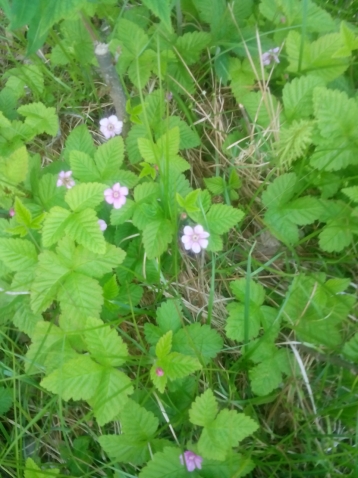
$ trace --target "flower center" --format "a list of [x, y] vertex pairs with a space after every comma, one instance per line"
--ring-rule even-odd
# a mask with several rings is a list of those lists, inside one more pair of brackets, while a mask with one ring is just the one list
[[113, 192], [113, 197], [117, 199], [118, 198], [120, 197], [120, 193], [118, 191], [114, 191], [116, 192]]
[[114, 125], [110, 123], [107, 125], [107, 129], [110, 131], [113, 131], [114, 129]]
[[193, 234], [192, 236], [192, 240], [196, 242], [199, 240], [199, 236], [197, 234]]

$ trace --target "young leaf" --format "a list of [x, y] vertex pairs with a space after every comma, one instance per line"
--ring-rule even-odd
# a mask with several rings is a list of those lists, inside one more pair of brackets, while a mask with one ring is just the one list
[[161, 337], [156, 346], [156, 356], [159, 358], [163, 358], [169, 354], [171, 350], [172, 344], [172, 331], [168, 331], [166, 334]]
[[110, 366], [117, 367], [123, 364], [128, 357], [128, 350], [127, 346], [115, 330], [104, 324], [102, 320], [94, 318], [88, 318], [86, 321], [86, 329], [84, 333], [84, 338], [87, 345], [87, 350], [96, 361], [105, 366]]
[[32, 242], [22, 239], [4, 238], [0, 238], [0, 260], [12, 271], [20, 271], [31, 267], [36, 264], [37, 260], [37, 254], [36, 249]]
[[94, 161], [91, 156], [84, 152], [75, 150], [69, 150], [69, 159], [71, 167], [74, 177], [84, 182], [100, 181], [101, 177], [97, 167]]
[[16, 218], [17, 223], [29, 227], [31, 227], [32, 221], [32, 215], [29, 209], [28, 210], [17, 196], [15, 199], [15, 203], [14, 207]]
[[37, 134], [46, 133], [54, 137], [57, 133], [59, 128], [58, 118], [54, 107], [45, 107], [44, 103], [39, 102], [21, 106], [18, 109], [18, 113], [26, 117], [25, 124], [31, 127]]
[[76, 185], [66, 192], [65, 200], [70, 207], [74, 212], [78, 212], [82, 211], [87, 208], [94, 208], [101, 203], [104, 199], [104, 191], [106, 186], [102, 184], [94, 182], [90, 182], [92, 183], [87, 183]]
[[60, 368], [55, 370], [41, 381], [41, 385], [47, 390], [60, 396], [63, 400], [67, 401], [71, 399], [76, 400], [88, 400], [95, 396], [98, 387], [101, 382], [103, 376], [104, 368], [93, 361], [89, 356], [83, 355], [67, 362]]
[[56, 206], [51, 209], [49, 213], [45, 218], [42, 231], [42, 239], [44, 247], [49, 247], [53, 244], [59, 241], [63, 236], [71, 214], [68, 210], [61, 207]]
[[209, 228], [209, 231], [215, 234], [222, 234], [227, 232], [234, 226], [244, 218], [244, 212], [231, 206], [224, 205], [220, 204], [216, 204], [212, 206], [207, 214], [207, 220]]
[[92, 209], [85, 209], [79, 212], [71, 214], [68, 222], [66, 226], [66, 231], [70, 237], [94, 253], [103, 254], [106, 250], [106, 243], [98, 224], [98, 219], [94, 210]]
[[124, 146], [122, 137], [118, 136], [113, 138], [112, 138], [102, 145], [98, 147], [94, 157], [97, 168], [100, 174], [101, 181], [105, 181], [112, 180], [113, 177], [117, 172], [123, 162], [124, 150]]
[[204, 427], [213, 422], [218, 412], [218, 406], [213, 393], [211, 389], [208, 389], [201, 395], [197, 397], [194, 403], [193, 403], [189, 412], [189, 416], [190, 422], [196, 425]]
[[181, 304], [179, 300], [172, 299], [165, 302], [164, 301], [161, 305], [156, 311], [157, 323], [159, 327], [163, 334], [169, 331], [176, 332], [181, 328], [182, 324], [182, 308]]

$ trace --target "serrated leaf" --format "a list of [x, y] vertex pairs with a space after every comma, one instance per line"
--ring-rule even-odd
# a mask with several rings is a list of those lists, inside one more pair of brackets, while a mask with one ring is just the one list
[[174, 334], [172, 348], [173, 351], [198, 358], [201, 361], [206, 364], [220, 352], [223, 345], [223, 341], [219, 334], [208, 325], [203, 325], [196, 323], [185, 327]]
[[282, 175], [278, 177], [270, 184], [266, 190], [262, 195], [262, 200], [265, 207], [269, 208], [287, 203], [294, 195], [294, 189], [296, 184], [297, 178], [294, 173], [288, 173]]
[[128, 400], [128, 396], [134, 392], [129, 377], [119, 370], [112, 368], [105, 368], [102, 373], [98, 387], [93, 396], [88, 400], [93, 409], [96, 418], [99, 425], [102, 426], [115, 418], [120, 412]]
[[205, 32], [199, 32], [195, 31], [186, 33], [178, 38], [176, 42], [175, 46], [178, 51], [180, 56], [186, 64], [190, 65], [197, 62], [203, 49], [209, 45], [211, 39], [209, 34]]
[[157, 319], [157, 323], [162, 333], [167, 333], [165, 332], [171, 331], [174, 333], [180, 329], [182, 325], [182, 309], [181, 304], [178, 300], [172, 299], [165, 302], [158, 308], [156, 313]]
[[134, 199], [137, 204], [143, 202], [143, 201], [147, 202], [151, 202], [153, 199], [157, 199], [158, 198], [160, 193], [159, 186], [157, 183], [151, 182], [146, 182], [137, 186], [134, 190]]
[[205, 458], [216, 459], [221, 461], [225, 460], [227, 453], [242, 440], [253, 433], [258, 429], [258, 425], [249, 417], [235, 411], [224, 409], [219, 414], [216, 419], [205, 427], [199, 440], [198, 445], [199, 453]]
[[25, 206], [17, 196], [15, 200], [14, 208], [16, 217], [16, 222], [25, 226], [30, 227], [32, 222], [32, 216], [30, 210], [25, 207]]
[[303, 77], [293, 79], [291, 83], [286, 83], [282, 91], [285, 117], [290, 121], [294, 119], [300, 120], [302, 118], [309, 118], [313, 113], [313, 92], [316, 87], [320, 86], [324, 86], [324, 81], [319, 77], [312, 75], [302, 76]]
[[36, 326], [38, 322], [43, 321], [43, 318], [41, 314], [37, 313], [36, 314], [31, 310], [29, 298], [27, 298], [18, 303], [17, 306], [16, 311], [12, 319], [14, 324], [20, 331], [25, 333], [31, 337], [32, 337]]
[[343, 349], [343, 353], [346, 358], [354, 362], [358, 362], [358, 333], [356, 333], [349, 341], [344, 344]]
[[156, 346], [155, 353], [156, 351], [156, 356], [159, 358], [163, 358], [169, 354], [171, 350], [172, 344], [172, 338], [173, 334], [172, 331], [168, 331], [166, 334], [161, 337]]
[[106, 252], [106, 243], [98, 224], [98, 219], [94, 210], [92, 209], [85, 209], [79, 212], [73, 213], [70, 217], [66, 227], [66, 231], [69, 236], [80, 244], [84, 246], [91, 251], [95, 253], [102, 254]]
[[[229, 314], [225, 328], [227, 337], [238, 342], [243, 342], [245, 338], [245, 318], [246, 310], [244, 304], [232, 303], [227, 308]], [[253, 304], [250, 304], [248, 312], [248, 322], [246, 334], [248, 339], [252, 339], [258, 335], [262, 318], [262, 314], [259, 307]]]
[[216, 195], [218, 195], [222, 194], [225, 190], [225, 182], [223, 178], [218, 176], [218, 177], [209, 178], [205, 178], [204, 181], [207, 188], [210, 192]]
[[148, 45], [149, 44], [149, 40], [143, 29], [141, 28], [135, 23], [131, 21], [122, 18], [117, 22], [116, 29], [116, 37], [125, 48], [133, 59], [134, 58], [139, 57]]
[[87, 345], [87, 350], [96, 361], [105, 366], [110, 366], [117, 367], [123, 364], [128, 357], [128, 348], [116, 331], [105, 324], [100, 319], [92, 318], [88, 318], [85, 325], [86, 329], [84, 333], [84, 339]]
[[37, 202], [42, 206], [44, 210], [49, 211], [52, 207], [57, 206], [65, 206], [64, 199], [63, 200], [64, 194], [63, 188], [56, 187], [57, 177], [51, 174], [45, 174], [39, 181], [37, 191], [33, 191]]
[[260, 396], [264, 396], [270, 394], [274, 390], [279, 387], [282, 381], [282, 376], [281, 372], [276, 365], [274, 358], [269, 358], [252, 368], [249, 372], [249, 376], [251, 384], [252, 390], [256, 395]]
[[61, 284], [61, 286], [58, 291], [58, 299], [60, 303], [62, 312], [64, 316], [70, 317], [74, 324], [84, 323], [84, 320], [88, 317], [99, 317], [104, 300], [102, 292], [102, 288], [95, 279], [86, 276], [73, 271]]
[[105, 143], [98, 147], [94, 157], [96, 165], [100, 175], [101, 181], [111, 180], [118, 171], [123, 162], [124, 148], [123, 140], [121, 136], [117, 136], [112, 138]]
[[20, 271], [31, 267], [36, 264], [37, 260], [37, 254], [36, 249], [32, 242], [24, 239], [0, 238], [0, 260], [12, 271]]
[[188, 472], [185, 467], [181, 463], [179, 457], [182, 451], [176, 448], [172, 447], [167, 447], [161, 452], [155, 453], [153, 457], [144, 468], [143, 468], [139, 474], [139, 478], [183, 478], [187, 478]]
[[27, 458], [24, 473], [24, 478], [49, 478], [54, 477], [59, 475], [60, 471], [60, 469], [51, 468], [46, 470], [41, 470], [40, 468], [35, 462], [32, 458]]
[[1, 159], [0, 164], [0, 184], [3, 183], [7, 187], [12, 187], [17, 185], [21, 182], [24, 181], [27, 175], [29, 164], [28, 153], [25, 146], [22, 146], [10, 154], [10, 156], [5, 159]]
[[200, 363], [196, 358], [177, 353], [178, 352], [173, 352], [158, 359], [156, 363], [158, 367], [162, 368], [165, 374], [170, 380], [174, 380], [179, 378], [183, 378], [192, 373], [201, 369], [202, 367]]
[[312, 223], [322, 217], [322, 206], [320, 202], [317, 198], [310, 196], [305, 196], [294, 200], [285, 205], [281, 208], [283, 219], [286, 215], [291, 222], [300, 226], [307, 225]]
[[191, 423], [195, 425], [201, 426], [205, 426], [213, 422], [218, 412], [218, 406], [213, 393], [211, 389], [208, 389], [201, 395], [196, 398], [189, 411], [189, 418]]
[[54, 137], [57, 133], [59, 128], [58, 118], [54, 107], [45, 107], [44, 103], [39, 102], [21, 106], [18, 109], [19, 114], [26, 117], [25, 124], [33, 128], [36, 134], [46, 133]]
[[143, 241], [145, 249], [148, 259], [154, 259], [155, 257], [159, 257], [162, 253], [166, 251], [168, 246], [172, 239], [172, 227], [171, 222], [165, 219], [160, 220], [155, 220], [146, 226], [143, 232]]
[[209, 231], [215, 234], [222, 234], [227, 232], [234, 226], [244, 218], [244, 212], [231, 206], [224, 205], [220, 204], [216, 204], [212, 206], [207, 214], [207, 220], [209, 228]]
[[251, 280], [248, 288], [247, 279], [241, 278], [230, 283], [230, 288], [238, 300], [244, 303], [248, 300], [257, 306], [261, 306], [263, 304], [265, 297], [265, 291], [262, 285]]
[[358, 204], [358, 186], [351, 186], [353, 187], [344, 188], [343, 187], [342, 192], [350, 199], [354, 202], [357, 202]]
[[67, 191], [65, 196], [65, 200], [70, 207], [74, 212], [79, 212], [87, 208], [94, 208], [98, 205], [105, 199], [103, 194], [106, 187], [105, 185], [98, 183], [93, 182], [91, 183], [85, 183], [77, 185]]
[[[106, 252], [103, 254], [94, 254], [82, 246], [78, 246], [75, 251], [74, 254], [69, 256], [66, 263], [75, 271], [90, 277], [101, 278], [104, 274], [112, 272], [114, 268], [119, 266], [123, 261], [125, 257], [125, 252], [121, 249], [110, 244], [106, 243]], [[59, 255], [63, 258], [66, 251], [64, 249], [66, 245], [65, 243], [62, 247], [60, 244], [57, 250]]]
[[170, 19], [171, 13], [172, 3], [168, 0], [143, 0], [143, 4], [153, 12], [163, 23], [170, 32], [172, 28]]
[[63, 236], [71, 214], [69, 210], [56, 206], [51, 209], [49, 213], [45, 218], [42, 231], [42, 239], [44, 247], [49, 247], [53, 244], [59, 241]]
[[83, 124], [73, 129], [69, 135], [66, 140], [64, 154], [64, 158], [66, 161], [69, 160], [71, 151], [76, 151], [84, 153], [89, 156], [93, 156], [96, 150], [94, 146], [92, 137], [88, 130], [86, 125]]
[[95, 395], [98, 387], [101, 382], [104, 370], [103, 367], [95, 363], [89, 356], [84, 355], [76, 358], [65, 363], [61, 368], [57, 369], [51, 373], [41, 381], [41, 386], [52, 393], [57, 394], [64, 400], [67, 401], [71, 399], [76, 400], [89, 400]]
[[73, 150], [69, 150], [69, 159], [71, 167], [74, 177], [84, 182], [100, 181], [100, 173], [93, 159], [86, 153], [81, 151]]
[[327, 252], [341, 252], [344, 248], [349, 246], [352, 241], [353, 237], [349, 223], [345, 217], [329, 221], [322, 231], [319, 235], [319, 244], [321, 249]]
[[299, 240], [299, 234], [298, 227], [290, 220], [288, 216], [284, 216], [281, 208], [277, 207], [273, 207], [268, 209], [264, 217], [265, 223], [268, 227], [271, 233], [275, 236], [281, 241], [286, 244], [297, 244]]
[[121, 463], [132, 463], [136, 465], [140, 465], [149, 461], [150, 457], [148, 445], [148, 441], [136, 441], [125, 435], [106, 435], [99, 437], [98, 441], [104, 450], [113, 461]]

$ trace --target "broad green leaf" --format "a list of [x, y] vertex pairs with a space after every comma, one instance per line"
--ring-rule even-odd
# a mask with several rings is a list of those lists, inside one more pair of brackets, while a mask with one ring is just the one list
[[297, 178], [294, 173], [288, 173], [282, 175], [278, 177], [271, 183], [269, 185], [265, 192], [262, 195], [262, 201], [266, 208], [270, 208], [276, 206], [283, 205], [289, 201], [293, 196]]
[[119, 266], [123, 261], [125, 257], [125, 252], [121, 249], [110, 244], [106, 243], [106, 252], [103, 254], [94, 254], [82, 246], [78, 246], [74, 254], [70, 259], [72, 263], [71, 267], [77, 272], [84, 274], [90, 277], [101, 278], [104, 274], [112, 272], [114, 268]]
[[305, 196], [294, 200], [285, 205], [281, 209], [283, 219], [285, 216], [293, 223], [302, 226], [310, 224], [322, 217], [322, 206], [320, 202], [317, 198], [310, 196]]
[[96, 165], [100, 175], [101, 180], [104, 181], [112, 180], [113, 177], [118, 171], [123, 162], [124, 150], [124, 146], [122, 137], [118, 136], [112, 138], [105, 143], [99, 146], [94, 156]]
[[127, 199], [125, 204], [119, 209], [116, 209], [112, 208], [110, 217], [111, 219], [111, 225], [117, 226], [122, 224], [131, 218], [133, 214], [135, 208], [135, 204], [133, 200]]
[[168, 378], [172, 380], [185, 377], [190, 374], [201, 369], [202, 367], [200, 363], [196, 358], [184, 355], [176, 352], [169, 353], [170, 354], [158, 359], [157, 362], [157, 366], [161, 367]]
[[197, 397], [194, 403], [193, 403], [189, 412], [189, 419], [192, 424], [204, 427], [208, 425], [213, 422], [218, 412], [218, 406], [213, 393], [211, 389], [208, 389], [201, 395]]
[[38, 256], [38, 264], [35, 275], [35, 279], [31, 288], [31, 304], [32, 310], [36, 313], [41, 312], [47, 309], [55, 298], [60, 285], [68, 274], [70, 272], [68, 268], [63, 265], [57, 255], [50, 251], [45, 251]]
[[74, 324], [80, 324], [88, 317], [99, 317], [103, 302], [102, 288], [95, 279], [73, 271], [61, 284], [61, 286], [58, 291], [58, 297], [63, 315], [71, 318]]
[[[243, 342], [245, 338], [245, 304], [231, 303], [227, 307], [229, 314], [225, 328], [227, 337], [238, 342]], [[262, 318], [262, 313], [259, 307], [253, 304], [250, 304], [248, 312], [248, 329], [246, 333], [248, 339], [252, 339], [258, 335]]]
[[269, 229], [271, 233], [275, 236], [281, 241], [286, 244], [297, 244], [299, 240], [299, 233], [297, 225], [292, 222], [289, 218], [289, 216], [284, 216], [280, 207], [273, 207], [268, 209], [264, 216], [265, 222]]
[[89, 183], [85, 183], [77, 185], [72, 188], [66, 192], [65, 200], [74, 212], [78, 212], [82, 211], [87, 208], [94, 208], [100, 204], [104, 199], [104, 191], [106, 186], [102, 184], [94, 182]]
[[172, 348], [173, 352], [177, 352], [197, 358], [205, 364], [206, 364], [221, 351], [223, 344], [222, 339], [218, 333], [208, 325], [203, 325], [196, 323], [185, 327], [174, 334]]
[[106, 250], [106, 243], [98, 224], [98, 219], [94, 210], [92, 209], [85, 209], [77, 213], [72, 213], [66, 226], [66, 233], [73, 239], [94, 253], [103, 254]]
[[155, 453], [152, 460], [149, 461], [147, 465], [143, 468], [139, 474], [139, 478], [188, 478], [188, 472], [181, 463], [179, 458], [182, 453], [180, 449], [173, 447], [167, 447], [161, 452]]
[[33, 128], [36, 134], [46, 133], [52, 136], [56, 135], [59, 129], [58, 116], [56, 115], [56, 111], [54, 107], [46, 107], [43, 103], [39, 102], [37, 103], [33, 103], [26, 105], [20, 106], [18, 109], [19, 114], [26, 117], [25, 124]]
[[149, 40], [143, 29], [134, 23], [123, 18], [121, 18], [117, 23], [116, 27], [115, 36], [130, 54], [134, 58], [140, 56], [142, 52], [146, 49], [149, 44]]
[[11, 7], [11, 22], [10, 27], [12, 30], [16, 30], [29, 23], [34, 15], [35, 15], [38, 9], [40, 4], [40, 0], [35, 0], [30, 3], [25, 3], [21, 0], [13, 0]]
[[154, 416], [154, 414], [132, 400], [128, 400], [120, 415], [122, 429], [125, 434], [133, 440], [150, 440], [156, 432], [159, 424], [158, 418]]
[[222, 195], [225, 190], [225, 182], [223, 178], [219, 176], [216, 177], [208, 178], [203, 179], [208, 190], [215, 195], [220, 195], [221, 193]]
[[96, 361], [105, 366], [110, 366], [117, 367], [123, 364], [128, 359], [128, 350], [127, 346], [115, 330], [104, 324], [102, 320], [94, 318], [88, 318], [86, 321], [86, 329], [84, 333], [84, 338], [87, 345], [87, 350]]
[[48, 373], [59, 367], [62, 364], [76, 358], [78, 356], [71, 346], [68, 337], [64, 331], [55, 325], [48, 322], [41, 321], [37, 323], [31, 336], [32, 342], [27, 352], [26, 356], [25, 367], [26, 373], [37, 373], [45, 369]]
[[242, 103], [246, 110], [249, 117], [251, 123], [259, 125], [260, 127], [267, 128], [272, 127], [271, 125], [272, 123], [276, 124], [277, 120], [277, 116], [280, 109], [279, 103], [275, 96], [269, 93], [265, 92], [265, 98], [261, 92], [251, 92], [245, 94], [241, 99], [240, 103]]
[[49, 211], [52, 207], [57, 206], [65, 206], [64, 199], [64, 189], [56, 186], [57, 181], [57, 177], [51, 174], [45, 174], [39, 181], [37, 191], [34, 192], [35, 197], [37, 202], [41, 205], [44, 210]]
[[354, 362], [358, 362], [358, 333], [356, 333], [349, 341], [344, 344], [343, 349], [343, 353], [346, 358]]
[[180, 301], [172, 299], [161, 304], [161, 306], [156, 310], [157, 323], [159, 327], [163, 334], [171, 330], [174, 333], [180, 329], [182, 325], [182, 307]]
[[207, 458], [205, 460], [205, 475], [202, 475], [206, 478], [216, 478], [220, 475], [220, 478], [239, 478], [243, 477], [247, 475], [255, 468], [255, 464], [249, 457], [239, 454], [235, 452], [229, 452], [224, 462], [220, 462]]
[[20, 271], [30, 267], [37, 263], [37, 254], [36, 249], [32, 242], [24, 239], [0, 238], [0, 260], [12, 271]]
[[45, 470], [41, 470], [41, 469], [35, 462], [32, 458], [27, 458], [24, 473], [24, 478], [49, 478], [58, 476], [60, 473], [60, 469], [54, 468], [49, 468]]
[[351, 186], [353, 187], [343, 188], [342, 191], [351, 201], [358, 203], [358, 186]]
[[302, 118], [309, 118], [313, 113], [313, 92], [316, 87], [320, 86], [324, 86], [324, 81], [320, 78], [313, 75], [302, 76], [294, 79], [290, 83], [286, 83], [282, 91], [285, 117], [290, 121], [295, 120], [293, 119], [299, 120]]
[[345, 217], [329, 221], [322, 231], [319, 235], [319, 244], [321, 249], [327, 252], [341, 252], [344, 248], [349, 246], [352, 241], [353, 237], [349, 223]]
[[168, 331], [166, 334], [161, 337], [156, 346], [155, 353], [156, 351], [156, 356], [159, 358], [163, 358], [169, 354], [171, 350], [172, 344], [172, 338], [173, 334], [172, 331]]
[[99, 425], [102, 426], [116, 418], [128, 400], [128, 395], [133, 394], [133, 389], [130, 378], [122, 372], [111, 367], [111, 368], [104, 368], [97, 388], [92, 396], [88, 401], [93, 409], [96, 418]]
[[[179, 149], [187, 149], [196, 147], [200, 144], [200, 140], [199, 136], [194, 128], [190, 126], [178, 116], [169, 116], [169, 122], [168, 126], [163, 122], [157, 123], [157, 128], [162, 127], [160, 128], [166, 127], [170, 129], [177, 127], [179, 128], [180, 141], [179, 145]], [[163, 134], [163, 130], [161, 128], [161, 135]]]
[[143, 4], [153, 12], [163, 23], [167, 30], [171, 31], [172, 27], [171, 22], [171, 14], [172, 2], [169, 0], [143, 0]]
[[176, 42], [175, 46], [180, 56], [188, 66], [198, 61], [201, 53], [204, 48], [208, 47], [211, 39], [209, 33], [195, 31], [186, 33], [178, 38]]
[[216, 459], [221, 461], [225, 460], [227, 453], [242, 440], [253, 433], [258, 429], [258, 425], [249, 417], [235, 411], [225, 409], [220, 412], [215, 420], [206, 426], [204, 428], [198, 443], [199, 453], [205, 458]]
[[143, 241], [145, 249], [148, 259], [154, 259], [155, 257], [159, 257], [162, 253], [166, 251], [168, 246], [172, 239], [172, 226], [169, 220], [164, 219], [162, 220], [155, 220], [146, 226], [143, 232]]
[[231, 82], [230, 86], [237, 102], [241, 104], [243, 96], [246, 96], [251, 90], [256, 80], [255, 74], [250, 63], [246, 58], [241, 62], [238, 58], [230, 57], [228, 67], [228, 71], [230, 78]]
[[234, 226], [244, 218], [244, 212], [231, 206], [224, 205], [220, 204], [216, 204], [212, 206], [207, 214], [207, 220], [209, 228], [209, 231], [215, 234], [222, 234], [227, 232]]
[[256, 395], [260, 396], [264, 396], [269, 394], [278, 387], [279, 387], [282, 382], [282, 376], [281, 372], [275, 363], [274, 358], [268, 358], [261, 363], [252, 368], [249, 372], [249, 376], [251, 384], [252, 390]]
[[70, 211], [61, 207], [56, 206], [51, 209], [49, 213], [46, 217], [44, 223], [42, 231], [42, 239], [44, 247], [49, 247], [53, 244], [59, 241], [63, 236], [65, 232], [66, 227], [69, 222], [70, 216], [71, 215]]
[[74, 177], [84, 182], [100, 181], [100, 173], [93, 159], [88, 154], [81, 151], [71, 150], [69, 153], [69, 159], [71, 167]]
[[149, 461], [150, 461], [148, 442], [143, 440], [134, 440], [126, 435], [103, 435], [98, 438], [98, 440], [101, 446], [107, 454], [113, 461], [121, 463], [132, 463], [136, 465], [140, 465]]
[[265, 291], [262, 285], [251, 280], [248, 288], [247, 285], [247, 279], [241, 278], [230, 283], [230, 288], [234, 294], [237, 299], [243, 303], [249, 300], [249, 302], [257, 306], [261, 306], [263, 304], [265, 297]]
[[147, 202], [151, 202], [154, 198], [154, 200], [158, 198], [160, 193], [159, 186], [157, 183], [150, 182], [146, 182], [137, 186], [134, 190], [134, 199], [137, 204], [143, 202], [143, 201]]
[[10, 187], [18, 185], [21, 182], [25, 180], [28, 170], [28, 165], [29, 161], [28, 157], [28, 153], [25, 146], [22, 146], [14, 151], [10, 156], [5, 159], [1, 158], [0, 165], [0, 184], [3, 183], [6, 187]]
[[69, 135], [66, 140], [64, 154], [64, 160], [68, 161], [70, 157], [70, 152], [73, 151], [81, 152], [91, 157], [93, 156], [96, 150], [94, 146], [93, 140], [91, 134], [90, 134], [86, 125], [83, 124], [73, 129]]
[[21, 201], [17, 196], [15, 199], [15, 203], [14, 207], [16, 218], [16, 222], [20, 224], [25, 226], [30, 227], [32, 222], [32, 215], [30, 211]]
[[41, 385], [47, 390], [60, 396], [63, 400], [67, 401], [71, 399], [76, 400], [88, 400], [95, 396], [98, 388], [102, 380], [105, 369], [101, 366], [97, 364], [88, 356], [82, 355], [65, 363], [61, 368], [57, 369], [51, 373], [41, 381]]
[[32, 337], [36, 326], [38, 322], [43, 321], [43, 318], [41, 314], [37, 313], [36, 314], [31, 310], [29, 298], [25, 298], [17, 306], [15, 314], [12, 319], [14, 324], [20, 331], [25, 333], [31, 337]]

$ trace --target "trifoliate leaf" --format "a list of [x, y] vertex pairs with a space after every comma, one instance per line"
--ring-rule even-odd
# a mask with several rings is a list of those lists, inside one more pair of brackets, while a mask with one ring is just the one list
[[45, 107], [44, 103], [39, 102], [37, 103], [33, 103], [26, 105], [20, 106], [18, 109], [18, 113], [26, 117], [25, 124], [29, 126], [38, 134], [46, 133], [54, 137], [57, 133], [59, 128], [58, 118], [54, 107]]
[[63, 236], [71, 214], [70, 211], [61, 207], [56, 206], [51, 209], [49, 213], [45, 218], [42, 231], [42, 239], [44, 247], [49, 247], [53, 244], [60, 240]]
[[97, 364], [87, 355], [83, 355], [65, 363], [61, 368], [55, 370], [41, 381], [41, 385], [47, 390], [60, 396], [63, 400], [67, 401], [71, 399], [76, 400], [88, 400], [96, 395], [97, 389], [102, 380], [105, 369], [101, 366]]
[[243, 303], [249, 300], [251, 304], [252, 303], [260, 307], [263, 303], [265, 298], [265, 291], [261, 284], [254, 282], [256, 281], [251, 280], [248, 286], [246, 278], [241, 278], [230, 283], [230, 287], [236, 298]]
[[258, 425], [249, 417], [235, 411], [225, 409], [220, 412], [215, 420], [205, 426], [198, 443], [198, 449], [200, 454], [205, 458], [216, 459], [221, 461], [225, 460], [227, 453], [242, 440], [253, 433], [258, 429]]
[[246, 335], [248, 339], [252, 339], [258, 335], [262, 318], [262, 313], [259, 306], [250, 303], [248, 310], [247, 330], [244, 329], [246, 328], [245, 319], [246, 310], [244, 304], [233, 303], [226, 306], [229, 314], [225, 328], [227, 337], [238, 342], [244, 342]]
[[100, 204], [104, 199], [104, 191], [106, 188], [106, 186], [102, 184], [94, 182], [89, 183], [83, 183], [75, 186], [66, 192], [65, 200], [70, 207], [74, 212], [79, 212], [87, 208], [94, 208]]
[[102, 232], [99, 227], [98, 219], [94, 210], [92, 209], [85, 209], [77, 213], [72, 213], [66, 226], [66, 231], [70, 237], [94, 253], [104, 254], [106, 250], [106, 243]]
[[29, 241], [24, 239], [4, 238], [0, 238], [0, 260], [12, 271], [20, 271], [31, 267], [36, 264], [37, 260], [37, 254], [36, 249], [33, 243]]
[[193, 403], [189, 412], [189, 419], [192, 424], [204, 427], [213, 422], [218, 412], [218, 406], [213, 393], [211, 389], [208, 389], [201, 395], [196, 398], [194, 403]]
[[212, 206], [207, 214], [207, 219], [209, 231], [215, 234], [222, 234], [227, 232], [234, 226], [244, 218], [244, 212], [231, 206], [224, 205], [220, 204], [216, 204]]
[[105, 366], [110, 366], [117, 367], [123, 364], [128, 357], [128, 350], [127, 346], [115, 330], [104, 324], [102, 320], [94, 318], [87, 318], [85, 325], [86, 329], [84, 333], [84, 339], [87, 345], [87, 350], [96, 361]]
[[98, 147], [94, 157], [97, 168], [100, 174], [101, 181], [106, 181], [111, 180], [121, 166], [123, 162], [124, 150], [124, 146], [122, 137], [118, 136], [110, 139], [105, 143]]
[[223, 343], [222, 339], [218, 333], [208, 325], [203, 325], [196, 323], [185, 327], [174, 334], [172, 348], [172, 350], [183, 354], [192, 356], [197, 358], [205, 364], [206, 364], [221, 351]]
[[122, 410], [128, 399], [128, 395], [133, 394], [133, 389], [130, 378], [122, 372], [111, 367], [111, 368], [104, 368], [97, 388], [92, 396], [88, 401], [92, 407], [96, 418], [99, 425], [102, 426], [117, 417], [121, 410]]
[[91, 316], [98, 318], [104, 301], [102, 293], [102, 288], [95, 279], [83, 275], [76, 272], [72, 272], [62, 283], [58, 291], [58, 297], [63, 315], [70, 317], [74, 324], [79, 323]]
[[69, 153], [69, 159], [72, 171], [75, 178], [80, 180], [84, 182], [100, 181], [101, 177], [97, 167], [94, 161], [91, 156], [84, 152], [75, 150], [71, 150]]

